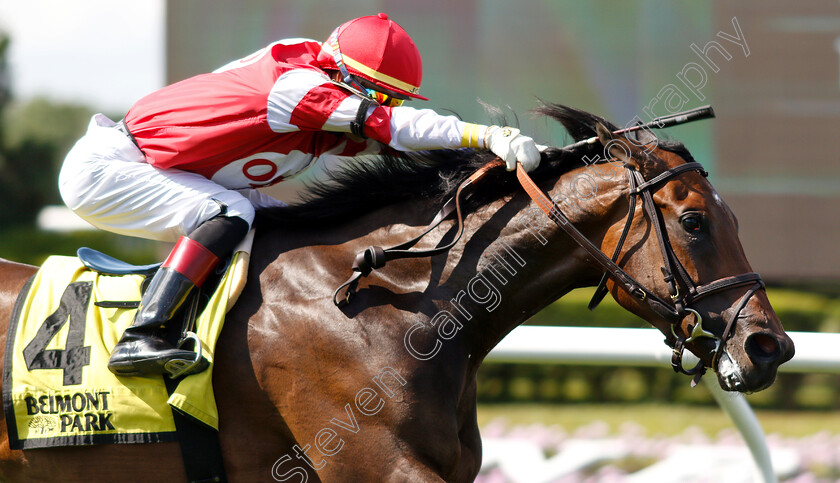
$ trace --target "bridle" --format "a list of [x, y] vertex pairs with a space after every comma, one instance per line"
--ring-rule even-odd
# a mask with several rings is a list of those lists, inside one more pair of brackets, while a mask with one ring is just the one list
[[[676, 372], [694, 376], [693, 384], [697, 383], [707, 369], [702, 360], [693, 368], [685, 369], [681, 363], [686, 344], [701, 338], [710, 338], [716, 343], [712, 353], [711, 369], [716, 370], [726, 341], [732, 336], [735, 323], [751, 297], [765, 286], [759, 274], [752, 272], [722, 278], [699, 286], [695, 284], [673, 250], [661, 220], [661, 214], [653, 199], [653, 191], [664, 185], [683, 173], [695, 171], [706, 177], [707, 173], [699, 162], [691, 162], [669, 169], [649, 180], [631, 165], [623, 164], [627, 171], [629, 191], [629, 208], [622, 233], [611, 257], [607, 255], [580, 232], [549, 197], [531, 178], [519, 164], [516, 170], [517, 179], [525, 191], [541, 210], [584, 250], [591, 256], [591, 262], [604, 271], [589, 306], [595, 308], [607, 293], [606, 283], [609, 279], [670, 324], [673, 341], [672, 367]], [[465, 189], [481, 179], [492, 170], [504, 166], [504, 162], [497, 158], [480, 168], [459, 185], [455, 195], [445, 203], [426, 230], [413, 239], [389, 248], [372, 246], [357, 254], [353, 264], [353, 275], [334, 291], [333, 300], [338, 307], [346, 307], [355, 293], [360, 279], [375, 269], [384, 267], [387, 262], [395, 259], [427, 257], [446, 252], [460, 240], [464, 230], [461, 202]], [[620, 267], [617, 261], [632, 225], [636, 209], [637, 198], [640, 198], [644, 214], [648, 219], [657, 238], [663, 262], [661, 269], [671, 302], [667, 302], [645, 287]], [[713, 294], [746, 285], [751, 286], [737, 303], [720, 336], [704, 328], [702, 316], [691, 306], [699, 300]], [[409, 250], [418, 242], [447, 218], [453, 211], [457, 213], [458, 229], [454, 239], [446, 245], [426, 250]], [[678, 334], [681, 322], [689, 315], [695, 316], [685, 337]], [[340, 292], [346, 288], [345, 296], [340, 298]]]
[[[625, 291], [671, 324], [671, 332], [674, 338], [673, 351], [671, 365], [676, 372], [695, 376], [694, 385], [705, 372], [705, 365], [701, 360], [694, 368], [685, 369], [681, 363], [686, 344], [700, 338], [710, 338], [715, 341], [711, 367], [715, 370], [722, 354], [722, 346], [733, 333], [734, 325], [750, 298], [765, 285], [759, 274], [751, 272], [719, 279], [699, 286], [694, 283], [675, 253], [661, 221], [661, 215], [653, 200], [652, 192], [682, 173], [696, 171], [706, 177], [707, 173], [699, 162], [690, 162], [667, 170], [649, 180], [645, 180], [642, 174], [632, 166], [625, 164], [628, 176], [629, 192], [629, 208], [622, 233], [611, 257], [609, 257], [583, 235], [519, 165], [517, 169], [517, 178], [527, 193], [543, 212], [592, 257], [592, 262], [600, 268], [604, 273], [589, 304], [590, 309], [595, 308], [607, 293], [606, 282], [609, 277]], [[616, 263], [629, 233], [636, 209], [637, 196], [641, 199], [644, 214], [648, 219], [657, 238], [663, 262], [661, 270], [670, 295], [671, 303], [666, 302], [633, 278]], [[736, 306], [719, 337], [703, 327], [703, 318], [691, 305], [709, 295], [745, 285], [751, 285]], [[687, 315], [693, 315], [695, 319], [686, 336], [679, 336], [676, 329]]]

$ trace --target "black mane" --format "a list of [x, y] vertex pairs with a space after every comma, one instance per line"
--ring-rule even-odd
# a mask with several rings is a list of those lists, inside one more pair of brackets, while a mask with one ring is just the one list
[[[439, 206], [453, 195], [459, 184], [480, 167], [495, 157], [490, 151], [468, 149], [442, 150], [402, 153], [386, 149], [385, 154], [350, 165], [334, 175], [335, 183], [312, 185], [303, 203], [288, 207], [264, 209], [257, 212], [257, 222], [288, 227], [310, 227], [334, 220], [349, 219], [377, 208], [408, 200], [427, 199]], [[560, 104], [544, 104], [534, 111], [560, 122], [575, 142], [596, 135], [595, 126], [600, 122], [613, 132], [617, 127], [599, 116]], [[550, 148], [543, 152], [539, 168], [530, 174], [535, 181], [557, 176], [583, 165], [582, 159], [585, 154], [591, 158], [603, 154], [600, 142], [570, 150]], [[512, 192], [518, 187], [514, 174], [500, 169], [491, 171], [471, 196], [474, 202], [483, 202]], [[659, 141], [659, 146], [680, 155], [688, 161], [693, 159], [681, 142]]]

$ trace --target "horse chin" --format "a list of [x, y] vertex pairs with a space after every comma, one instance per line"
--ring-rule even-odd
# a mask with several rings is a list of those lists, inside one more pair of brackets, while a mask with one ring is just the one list
[[747, 386], [742, 369], [729, 355], [725, 350], [719, 359], [716, 372], [719, 383], [724, 390], [742, 392], [753, 392]]

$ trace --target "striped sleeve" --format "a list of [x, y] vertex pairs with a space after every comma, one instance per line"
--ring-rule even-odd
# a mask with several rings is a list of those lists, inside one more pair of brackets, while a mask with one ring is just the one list
[[464, 123], [464, 128], [462, 134], [462, 140], [461, 147], [476, 148], [484, 148], [484, 136], [486, 133], [487, 126], [469, 123]]
[[352, 107], [348, 105], [353, 97], [346, 91], [332, 84], [325, 75], [309, 69], [295, 69], [285, 73], [278, 78], [271, 90], [268, 100], [267, 120], [272, 130], [279, 133], [284, 133], [305, 130], [350, 131], [349, 122], [342, 119]]
[[366, 123], [366, 134], [400, 151], [410, 151], [470, 147], [479, 148], [483, 147], [483, 138], [487, 127], [462, 121], [455, 117], [441, 115], [430, 109], [416, 109], [406, 106], [392, 108], [378, 107], [371, 112]]
[[[308, 130], [317, 130], [350, 133], [361, 104], [361, 99], [329, 81], [325, 75], [309, 69], [295, 69], [281, 75], [275, 83], [269, 96], [267, 117], [271, 130], [280, 133]], [[365, 123], [365, 135], [400, 151], [411, 151], [468, 147], [473, 148], [483, 148], [487, 126], [464, 122], [453, 116], [441, 115], [430, 109], [417, 109], [407, 106], [393, 107], [371, 106], [368, 110]]]

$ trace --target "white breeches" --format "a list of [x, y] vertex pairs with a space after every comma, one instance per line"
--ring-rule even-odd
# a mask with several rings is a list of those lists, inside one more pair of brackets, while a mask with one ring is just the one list
[[[115, 128], [116, 123], [101, 114], [95, 114], [91, 120], [86, 134], [78, 141], [67, 155], [59, 175], [59, 191], [66, 205], [83, 219], [100, 229], [120, 234], [170, 242], [189, 234], [204, 222], [221, 213], [225, 205], [227, 215], [241, 217], [251, 224], [255, 215], [255, 208], [284, 206], [301, 202], [309, 187], [316, 183], [329, 183], [337, 172], [355, 162], [365, 162], [366, 157], [379, 154], [380, 147], [375, 141], [369, 140], [367, 149], [353, 157], [338, 156], [330, 153], [323, 153], [305, 170], [268, 189], [274, 198], [255, 189], [229, 189], [198, 174], [177, 169], [158, 169], [146, 163], [144, 154], [127, 135]], [[334, 152], [341, 152], [342, 145], [335, 148]]]
[[87, 133], [79, 140], [68, 154], [59, 174], [59, 191], [67, 206], [85, 220], [98, 228], [120, 234], [171, 242], [183, 235], [188, 235], [203, 222], [221, 213], [224, 204], [228, 215], [241, 217], [251, 224], [254, 219], [254, 204], [271, 204], [270, 198], [252, 189], [237, 191], [227, 189], [198, 174], [175, 169], [162, 170], [147, 164], [143, 153], [125, 134], [113, 127], [115, 123], [102, 114], [97, 114], [92, 117]]

